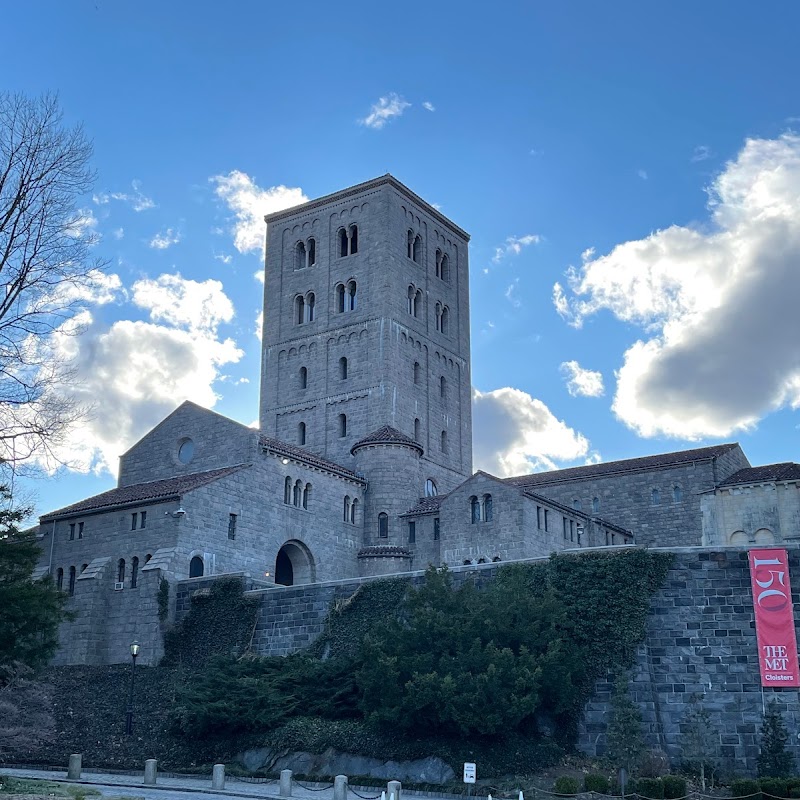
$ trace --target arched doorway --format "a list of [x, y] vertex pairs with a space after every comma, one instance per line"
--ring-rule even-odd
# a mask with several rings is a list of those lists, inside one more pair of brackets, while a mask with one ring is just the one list
[[203, 559], [199, 556], [195, 556], [190, 560], [189, 573], [190, 578], [200, 577], [204, 575], [204, 566]]
[[275, 565], [275, 584], [288, 586], [311, 583], [316, 580], [316, 571], [312, 555], [306, 546], [298, 541], [289, 541], [282, 546], [277, 555]]

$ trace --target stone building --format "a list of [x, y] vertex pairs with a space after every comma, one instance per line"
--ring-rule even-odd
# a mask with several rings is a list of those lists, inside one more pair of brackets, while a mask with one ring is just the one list
[[661, 546], [779, 542], [797, 538], [800, 521], [799, 465], [752, 468], [737, 443], [503, 479], [472, 470], [471, 388], [467, 234], [393, 177], [388, 175], [266, 217], [267, 226], [259, 431], [186, 401], [121, 457], [117, 488], [41, 516], [42, 574], [49, 572], [70, 595], [75, 618], [62, 627], [59, 660], [63, 663], [111, 663], [126, 660], [130, 640], [139, 638], [144, 662], [160, 657], [160, 624], [174, 615], [175, 585], [182, 580], [245, 572], [253, 586], [294, 585], [395, 573], [437, 565], [461, 566], [544, 556], [560, 550], [639, 544]]

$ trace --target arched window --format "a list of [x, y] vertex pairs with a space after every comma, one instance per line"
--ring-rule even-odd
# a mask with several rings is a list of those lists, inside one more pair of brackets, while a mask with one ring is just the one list
[[354, 224], [350, 226], [348, 231], [349, 245], [349, 253], [352, 255], [358, 252], [358, 226]]
[[351, 501], [349, 495], [344, 496], [343, 511], [343, 522], [350, 522], [351, 505]]
[[414, 439], [416, 442], [420, 442], [421, 432], [421, 424], [419, 419], [415, 417], [414, 424]]
[[412, 248], [412, 258], [415, 263], [420, 263], [422, 259], [422, 241], [421, 237], [418, 233], [414, 238]]
[[773, 533], [768, 528], [759, 528], [755, 534], [755, 543], [759, 545], [773, 544], [775, 540]]
[[[69, 585], [68, 592], [70, 596], [74, 595], [75, 588], [76, 572], [76, 568], [73, 566], [71, 566], [69, 572]], [[124, 566], [124, 560], [123, 563]]]
[[338, 419], [338, 423], [339, 437], [343, 438], [347, 436], [347, 418], [345, 414], [339, 414]]
[[307, 245], [307, 262], [308, 266], [314, 266], [316, 262], [316, 242], [314, 238], [309, 238]]
[[444, 335], [448, 335], [449, 331], [449, 310], [447, 306], [443, 306], [441, 314], [441, 326], [440, 330]]
[[483, 515], [483, 520], [487, 522], [492, 521], [493, 515], [493, 509], [492, 498], [491, 494], [485, 494], [483, 497], [482, 507]]
[[295, 251], [295, 269], [304, 269], [307, 265], [307, 255], [306, 246], [304, 242], [301, 241], [296, 244]]
[[358, 500], [354, 498], [351, 505], [350, 516], [350, 522], [355, 525], [357, 517], [357, 512]]
[[435, 326], [437, 331], [442, 331], [442, 308], [441, 304], [437, 302], [435, 306]]
[[307, 294], [305, 303], [306, 309], [306, 322], [313, 322], [315, 314], [315, 294], [311, 292]]
[[438, 489], [434, 481], [430, 478], [426, 480], [425, 487], [425, 497], [434, 497], [438, 495]]
[[145, 564], [146, 564], [151, 560], [152, 556], [152, 554], [147, 554], [145, 560]]
[[463, 562], [463, 566], [472, 565], [472, 561], [470, 559], [465, 559]]
[[336, 313], [343, 313], [345, 310], [345, 289], [344, 285], [340, 283], [335, 287], [335, 291]]
[[302, 501], [302, 507], [308, 511], [311, 496], [312, 486], [310, 483], [306, 483], [303, 490]]
[[449, 281], [449, 257], [437, 248], [436, 255], [436, 277], [444, 281]]
[[470, 509], [471, 523], [474, 524], [480, 521], [480, 504], [477, 496], [472, 496], [469, 501], [470, 503]]
[[204, 574], [204, 566], [203, 559], [199, 556], [195, 556], [190, 560], [189, 571], [189, 578], [202, 577]]
[[680, 486], [673, 486], [673, 502], [682, 502], [682, 490]]
[[414, 317], [419, 317], [422, 311], [422, 290], [417, 289], [414, 299]]
[[338, 232], [339, 240], [339, 257], [346, 257], [349, 253], [348, 238], [347, 231], [343, 228]]
[[447, 382], [445, 376], [440, 376], [440, 398], [446, 398]]
[[117, 581], [121, 583], [124, 582], [125, 578], [126, 568], [126, 564], [124, 559], [119, 559], [118, 566]]
[[410, 228], [407, 232], [407, 256], [409, 259], [413, 259], [413, 252], [414, 232]]
[[388, 516], [385, 512], [381, 512], [378, 516], [379, 528], [378, 535], [379, 533], [379, 538], [388, 538]]
[[357, 285], [355, 281], [349, 281], [347, 285], [346, 310], [353, 311], [357, 309]]
[[131, 574], [131, 588], [136, 588], [137, 586], [138, 578], [139, 560], [137, 556], [132, 559]]
[[295, 324], [303, 324], [305, 320], [305, 300], [303, 296], [299, 296], [295, 298]]
[[420, 384], [420, 378], [421, 370], [419, 362], [415, 361], [413, 367], [413, 380], [414, 384]]
[[304, 391], [307, 387], [308, 377], [308, 371], [306, 367], [301, 367], [299, 371], [299, 388]]
[[295, 483], [293, 493], [293, 503], [295, 507], [300, 507], [302, 502], [303, 483], [298, 479]]
[[298, 444], [302, 445], [306, 445], [306, 425], [303, 421], [298, 424]]
[[285, 479], [284, 492], [284, 504], [290, 505], [292, 501], [292, 479], [288, 475]]
[[658, 489], [653, 489], [651, 492], [651, 504], [656, 505], [660, 504], [660, 493]]
[[731, 534], [729, 540], [731, 545], [748, 545], [748, 540], [747, 535], [742, 531], [736, 531]]
[[577, 510], [581, 510], [582, 508], [582, 503], [580, 499], [573, 499], [572, 504], [573, 509]]
[[339, 360], [339, 377], [343, 380], [347, 379], [348, 375], [348, 362], [346, 357], [341, 357]]
[[56, 575], [56, 582], [58, 590], [62, 590], [63, 588], [64, 571], [63, 568], [58, 568]]
[[592, 512], [594, 513], [598, 513], [600, 509], [600, 501], [598, 497], [594, 497], [592, 500]]
[[478, 559], [477, 563], [480, 564], [484, 564], [486, 563], [486, 559], [482, 557]]
[[84, 563], [81, 568], [81, 574], [87, 569], [88, 565], [88, 563]]
[[446, 455], [448, 451], [447, 442], [447, 433], [444, 429], [441, 433], [440, 444], [441, 442], [441, 452]]

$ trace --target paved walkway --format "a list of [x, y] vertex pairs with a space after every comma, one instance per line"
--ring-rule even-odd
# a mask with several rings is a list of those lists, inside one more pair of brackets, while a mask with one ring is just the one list
[[[83, 769], [81, 781], [68, 781], [66, 770], [60, 771], [30, 769], [0, 768], [0, 774], [23, 778], [32, 778], [91, 786], [101, 792], [103, 796], [136, 797], [148, 800], [187, 800], [186, 793], [200, 793], [210, 799], [235, 797], [258, 798], [279, 798], [277, 780], [266, 783], [255, 783], [239, 781], [234, 778], [226, 778], [226, 790], [211, 790], [211, 779], [191, 777], [167, 777], [159, 775], [157, 786], [143, 785], [143, 774], [131, 775], [104, 773]], [[333, 788], [318, 790], [307, 789], [294, 782], [292, 797], [302, 800], [333, 800]], [[368, 792], [359, 790], [359, 794], [373, 796], [381, 792], [377, 788]], [[348, 792], [348, 800], [360, 800], [352, 790]]]

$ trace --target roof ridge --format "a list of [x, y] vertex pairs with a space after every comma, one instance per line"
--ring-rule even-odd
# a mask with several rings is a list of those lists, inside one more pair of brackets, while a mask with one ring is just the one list
[[351, 479], [364, 482], [362, 478], [353, 470], [338, 463], [312, 452], [308, 451], [297, 445], [285, 442], [279, 439], [261, 434], [259, 440], [259, 445], [278, 451], [310, 466], [325, 469], [335, 474], [342, 475]]

